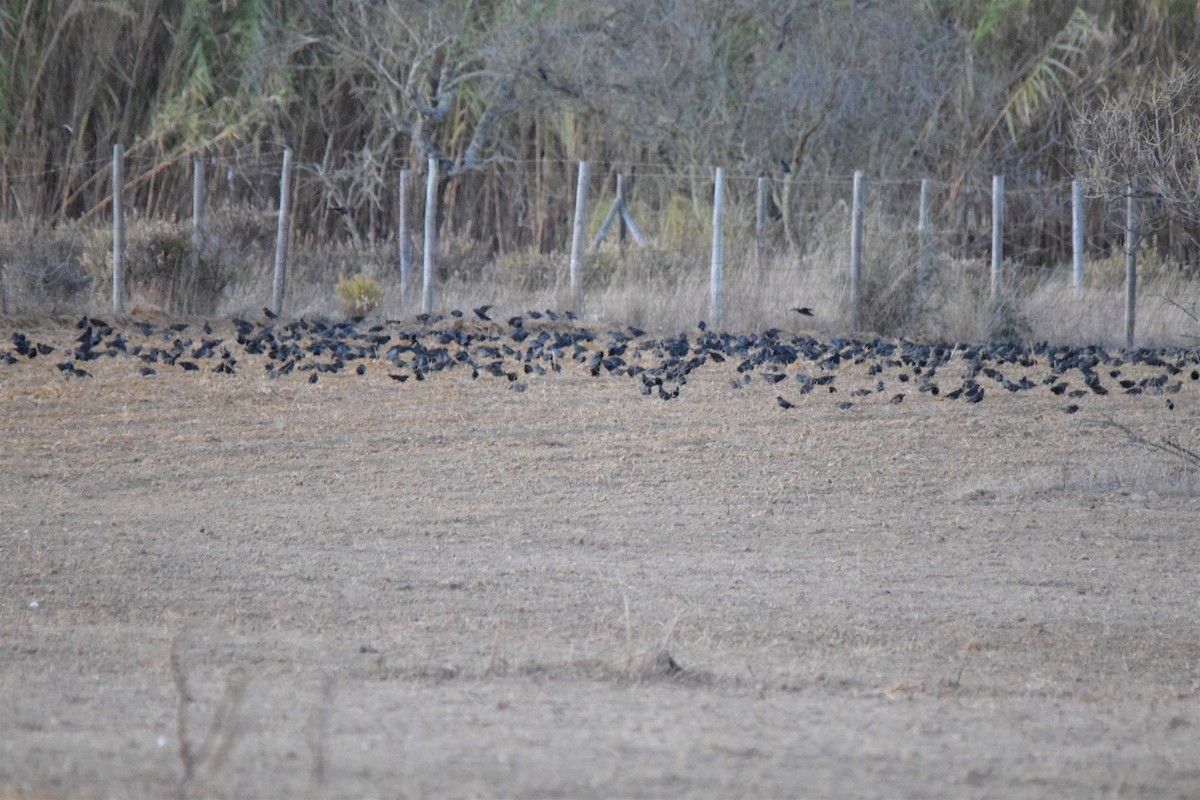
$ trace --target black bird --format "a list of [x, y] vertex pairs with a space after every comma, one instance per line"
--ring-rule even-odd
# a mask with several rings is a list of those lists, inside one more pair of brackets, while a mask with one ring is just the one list
[[278, 315], [270, 309], [266, 307], [263, 307], [263, 312], [266, 317], [273, 320], [278, 318]]
[[357, 375], [364, 375], [366, 371], [366, 368], [364, 364], [359, 364], [355, 371]]
[[1063, 406], [1063, 411], [1068, 414], [1074, 414], [1079, 410], [1079, 406], [1075, 404], [1070, 404], [1064, 407]]
[[486, 313], [493, 307], [490, 303], [473, 309], [473, 313], [480, 319], [484, 321], [490, 321], [493, 319]]
[[409, 375], [399, 374], [395, 374], [389, 373], [389, 377], [393, 380], [402, 383], [408, 380]]
[[793, 307], [791, 310], [801, 315], [810, 317], [814, 316], [814, 312], [810, 308], [806, 307]]
[[789, 409], [795, 407], [793, 403], [790, 402], [780, 395], [781, 396], [777, 396], [776, 401], [780, 408], [785, 409]]
[[463, 312], [461, 310], [455, 309], [450, 312], [452, 317], [459, 318], [463, 317]]

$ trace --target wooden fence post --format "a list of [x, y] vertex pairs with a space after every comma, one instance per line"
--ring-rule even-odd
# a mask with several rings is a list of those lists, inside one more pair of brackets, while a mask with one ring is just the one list
[[193, 154], [193, 161], [192, 240], [193, 248], [198, 251], [202, 243], [205, 218], [205, 179], [203, 159], [200, 154]]
[[860, 328], [861, 318], [861, 278], [865, 196], [864, 171], [856, 170], [853, 176], [850, 260], [850, 328], [856, 331]]
[[1125, 298], [1125, 345], [1127, 349], [1132, 349], [1134, 345], [1136, 306], [1136, 273], [1139, 230], [1135, 193], [1138, 185], [1134, 180], [1127, 188], [1125, 244], [1125, 269], [1126, 275]]
[[590, 179], [590, 161], [579, 161], [578, 170], [569, 271], [570, 290], [577, 308], [582, 309], [584, 298], [582, 273], [583, 265], [583, 252], [586, 245], [587, 192]]
[[991, 298], [994, 303], [1000, 300], [1002, 291], [1003, 235], [1004, 213], [1004, 175], [993, 175], [992, 196], [992, 236], [991, 269]]
[[624, 255], [624, 249], [629, 227], [626, 221], [629, 215], [625, 212], [628, 184], [627, 177], [623, 174], [617, 174], [617, 206], [621, 212], [617, 217], [618, 227], [617, 239], [619, 250], [622, 256]]
[[198, 153], [193, 155], [193, 191], [190, 266], [192, 270], [192, 281], [197, 279], [204, 239], [205, 195], [205, 184], [204, 165], [202, 156]]
[[[633, 219], [626, 202], [626, 178], [618, 173], [617, 180], [617, 194], [596, 235], [593, 240], [593, 249], [598, 249], [605, 238], [612, 223], [619, 215], [623, 226], [640, 246], [646, 246], [645, 238]], [[623, 236], [618, 244], [623, 244]]]
[[397, 232], [401, 301], [407, 299], [411, 290], [413, 246], [411, 237], [409, 199], [410, 186], [412, 170], [404, 167], [399, 173], [398, 202], [398, 228]]
[[755, 221], [756, 255], [758, 269], [763, 270], [765, 263], [765, 248], [768, 181], [767, 177], [759, 176], [756, 183], [756, 208]]
[[720, 328], [722, 323], [723, 254], [724, 179], [725, 175], [723, 167], [716, 167], [714, 190], [712, 248], [710, 291], [710, 319], [714, 328]]
[[1072, 283], [1074, 292], [1077, 297], [1081, 295], [1083, 285], [1084, 253], [1085, 241], [1085, 220], [1082, 193], [1082, 185], [1078, 178], [1072, 180], [1072, 246], [1073, 256]]
[[277, 316], [282, 313], [286, 275], [287, 244], [290, 218], [291, 194], [292, 149], [284, 147], [280, 184], [280, 197], [275, 254], [274, 272], [272, 287], [272, 312]]
[[925, 304], [932, 259], [932, 232], [929, 213], [931, 182], [929, 178], [921, 179], [919, 201], [919, 209], [917, 230], [918, 236], [918, 255], [916, 275], [916, 285], [913, 298], [913, 312], [918, 314]]
[[126, 238], [124, 198], [124, 147], [119, 143], [114, 145], [112, 170], [113, 248], [113, 270], [112, 301], [114, 313], [125, 313], [125, 277]]
[[421, 307], [423, 313], [430, 313], [433, 306], [437, 240], [437, 203], [438, 159], [432, 156], [428, 161], [427, 181], [425, 207], [422, 302]]

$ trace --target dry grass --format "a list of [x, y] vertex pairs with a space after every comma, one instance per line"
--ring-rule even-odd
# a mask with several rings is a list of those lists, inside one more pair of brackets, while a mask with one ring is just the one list
[[[1146, 397], [1088, 398], [1080, 415], [1064, 416], [1048, 392], [994, 393], [978, 407], [913, 393], [901, 406], [866, 398], [849, 414], [812, 395], [784, 414], [764, 383], [731, 390], [734, 363], [705, 365], [670, 404], [642, 398], [628, 379], [589, 377], [581, 364], [531, 379], [525, 393], [449, 371], [399, 385], [375, 362], [364, 376], [264, 378], [259, 357], [245, 355], [235, 376], [165, 370], [145, 380], [119, 359], [96, 363], [94, 379], [63, 381], [49, 359], [14, 365], [0, 373], [0, 466], [21, 491], [0, 494], [2, 577], [16, 603], [0, 633], [8, 660], [0, 678], [7, 731], [0, 744], [10, 796], [366, 796], [399, 791], [411, 796], [1095, 796], [1119, 785], [1125, 797], [1188, 796], [1196, 783], [1194, 726], [1200, 718], [1194, 598], [1196, 487], [1174, 456], [1133, 442], [1125, 431], [1098, 423], [1106, 414], [1149, 442], [1163, 435], [1195, 451], [1196, 383], [1177, 394], [1174, 413]], [[78, 330], [43, 319], [26, 332], [61, 347]], [[846, 388], [866, 377], [844, 366]]]
[[[862, 296], [862, 331], [849, 331], [848, 232], [842, 213], [832, 213], [813, 226], [802, 253], [771, 251], [760, 265], [751, 240], [733, 235], [727, 238], [723, 301], [723, 327], [741, 331], [775, 327], [821, 335], [872, 334], [947, 341], [1006, 339], [1116, 345], [1124, 341], [1123, 262], [1119, 255], [1087, 263], [1086, 289], [1077, 295], [1069, 286], [1069, 266], [1041, 271], [1007, 263], [1002, 306], [991, 303], [987, 258], [954, 259], [946, 252], [933, 254], [923, 303], [916, 287], [917, 242], [902, 220], [891, 220], [877, 212], [868, 220]], [[673, 248], [605, 245], [586, 259], [584, 316], [663, 332], [691, 329], [701, 320], [710, 321], [710, 258], [707, 238], [695, 237]], [[107, 307], [107, 273], [93, 264], [104, 260], [105, 237], [71, 226], [47, 230], [8, 228], [0, 249], [8, 314], [101, 312]], [[205, 263], [223, 276], [214, 286], [229, 282], [218, 294], [197, 296], [196, 281], [165, 276], [143, 282], [137, 275], [158, 276], [164, 266], [132, 267], [132, 301], [177, 312], [235, 314], [259, 309], [270, 294], [273, 231], [266, 217], [220, 209], [211, 217], [212, 234], [205, 244]], [[494, 258], [470, 242], [443, 242], [435, 294], [435, 309], [468, 308], [490, 302], [501, 317], [531, 309], [569, 309], [575, 304], [567, 285], [567, 254], [509, 254]], [[414, 265], [413, 288], [408, 297], [400, 296], [397, 257], [391, 244], [295, 242], [289, 253], [287, 310], [294, 316], [335, 316], [344, 312], [337, 293], [337, 280], [362, 275], [385, 289], [376, 313], [393, 318], [417, 313], [420, 301], [420, 257]], [[1145, 345], [1190, 345], [1200, 341], [1200, 317], [1192, 300], [1200, 290], [1193, 275], [1146, 255], [1139, 272], [1137, 340]], [[176, 226], [142, 232], [132, 223], [130, 258], [160, 252], [159, 241], [186, 248]], [[803, 319], [788, 310], [795, 305], [813, 307], [817, 316]]]

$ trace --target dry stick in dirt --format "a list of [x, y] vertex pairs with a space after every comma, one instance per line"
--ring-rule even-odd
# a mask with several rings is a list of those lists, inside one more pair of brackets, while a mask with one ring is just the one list
[[1114, 428], [1126, 434], [1131, 442], [1147, 448], [1162, 451], [1180, 457], [1184, 463], [1194, 468], [1200, 468], [1200, 454], [1193, 451], [1166, 436], [1162, 437], [1160, 442], [1153, 442], [1134, 431], [1129, 427], [1110, 418], [1105, 418], [1095, 423]]
[[336, 675], [325, 674], [317, 701], [310, 713], [306, 734], [306, 738], [312, 757], [312, 764], [310, 778], [313, 790], [319, 790], [325, 785], [326, 775], [326, 744], [329, 713], [337, 685]]
[[[177, 728], [178, 750], [183, 769], [183, 775], [176, 793], [180, 798], [204, 794], [203, 789], [214, 776], [232, 750], [238, 735], [238, 712], [249, 680], [238, 672], [229, 678], [224, 698], [213, 714], [207, 734], [197, 750], [193, 748], [188, 732], [188, 710], [192, 702], [179, 654], [179, 646], [184, 634], [182, 630], [172, 642], [169, 654], [170, 669], [177, 696]], [[202, 767], [204, 773], [197, 779], [198, 773]]]

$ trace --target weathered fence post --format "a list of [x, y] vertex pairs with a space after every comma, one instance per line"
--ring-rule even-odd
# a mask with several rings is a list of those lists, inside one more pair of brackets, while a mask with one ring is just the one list
[[192, 160], [193, 171], [192, 202], [192, 229], [190, 239], [190, 251], [188, 255], [188, 265], [191, 272], [188, 278], [188, 292], [181, 291], [176, 303], [183, 309], [190, 311], [195, 308], [195, 290], [198, 280], [204, 239], [205, 193], [205, 182], [203, 156], [194, 152]]
[[1077, 297], [1081, 294], [1083, 285], [1085, 220], [1082, 193], [1082, 186], [1079, 179], [1073, 179], [1072, 184], [1072, 248], [1073, 256], [1072, 283], [1074, 292]]
[[1127, 188], [1125, 244], [1125, 269], [1126, 275], [1125, 298], [1125, 347], [1132, 350], [1134, 343], [1136, 300], [1136, 274], [1139, 227], [1137, 216], [1137, 204], [1135, 194], [1138, 184], [1134, 180]]
[[1004, 208], [1004, 175], [993, 175], [992, 192], [992, 237], [991, 270], [991, 298], [993, 303], [1001, 299], [1002, 285], [1003, 242]]
[[758, 268], [762, 270], [765, 264], [765, 249], [768, 181], [767, 177], [759, 176], [756, 183], [756, 208], [755, 221], [756, 257]]
[[852, 330], [859, 330], [860, 324], [862, 253], [865, 197], [864, 172], [858, 169], [853, 176], [852, 209], [850, 255], [850, 326]]
[[287, 243], [290, 217], [291, 191], [292, 149], [284, 147], [280, 185], [280, 197], [275, 254], [275, 259], [272, 289], [272, 311], [276, 316], [282, 313], [286, 275]]
[[397, 232], [400, 279], [400, 291], [402, 301], [408, 298], [411, 289], [413, 246], [411, 237], [409, 199], [412, 169], [404, 168], [399, 171], [398, 204], [398, 228]]
[[114, 313], [125, 313], [125, 282], [126, 234], [124, 212], [124, 155], [123, 144], [114, 144], [112, 169], [113, 249], [113, 272], [112, 301]]
[[722, 323], [723, 251], [724, 183], [725, 173], [723, 167], [716, 167], [714, 190], [713, 224], [710, 292], [710, 319], [714, 328], [720, 328]]
[[205, 217], [205, 180], [203, 159], [200, 154], [193, 154], [193, 191], [192, 214], [192, 234], [191, 241], [194, 249], [198, 250], [202, 242]]
[[913, 312], [918, 313], [925, 303], [932, 258], [932, 233], [929, 215], [931, 180], [926, 178], [921, 180], [919, 200], [919, 209], [917, 230], [918, 236], [918, 255], [916, 277], [916, 286], [913, 298]]
[[422, 302], [421, 307], [423, 313], [430, 313], [433, 306], [437, 240], [437, 201], [438, 159], [432, 156], [428, 161], [428, 168], [425, 207]]
[[618, 231], [617, 238], [619, 251], [623, 257], [624, 254], [624, 248], [629, 228], [627, 221], [628, 214], [625, 212], [628, 184], [627, 177], [623, 174], [617, 174], [617, 202], [621, 212], [618, 217]]
[[574, 302], [578, 308], [582, 309], [584, 298], [582, 273], [583, 265], [583, 254], [586, 244], [587, 192], [590, 179], [590, 161], [579, 161], [572, 234], [572, 242], [569, 269], [570, 288]]
[[[593, 249], [598, 249], [605, 238], [612, 223], [619, 215], [623, 226], [640, 246], [646, 246], [646, 241], [628, 209], [626, 201], [626, 180], [623, 175], [617, 174], [617, 194], [598, 231], [593, 240]], [[620, 243], [624, 243], [622, 238]]]

